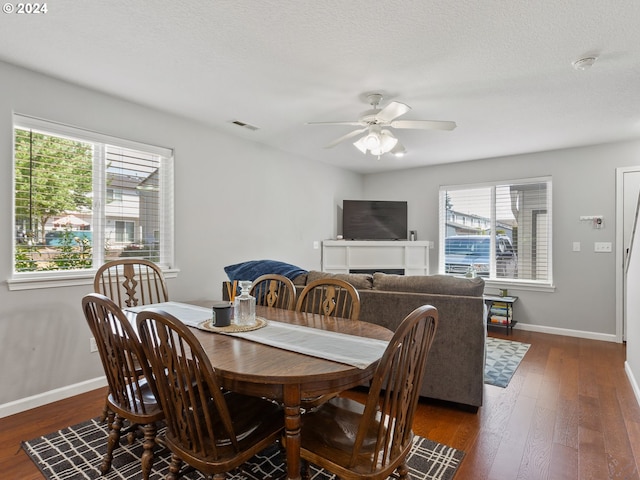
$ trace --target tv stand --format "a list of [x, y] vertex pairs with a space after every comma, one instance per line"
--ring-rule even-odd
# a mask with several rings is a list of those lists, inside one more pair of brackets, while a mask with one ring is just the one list
[[324, 240], [322, 247], [322, 270], [331, 273], [352, 273], [356, 271], [372, 271], [391, 272], [404, 271], [404, 275], [429, 275], [429, 251], [432, 246], [432, 241], [412, 241], [394, 240], [382, 241], [370, 240], [366, 241], [354, 240]]

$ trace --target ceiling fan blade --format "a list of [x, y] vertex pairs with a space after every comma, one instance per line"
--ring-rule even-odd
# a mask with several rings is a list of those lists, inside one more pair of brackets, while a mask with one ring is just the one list
[[379, 123], [388, 123], [392, 121], [396, 118], [406, 113], [412, 108], [407, 105], [399, 102], [392, 101], [375, 115], [375, 117]]
[[448, 130], [452, 130], [456, 128], [456, 123], [452, 121], [442, 121], [420, 120], [398, 120], [390, 122], [390, 127], [401, 129], [420, 129], [427, 130], [431, 129]]
[[325, 146], [324, 148], [331, 148], [344, 141], [351, 138], [356, 136], [364, 132], [369, 128], [367, 127], [366, 127], [362, 129], [355, 130], [347, 134], [342, 136]]
[[362, 122], [358, 121], [341, 121], [337, 122], [307, 122], [304, 124], [309, 125], [338, 125], [357, 126], [362, 126], [363, 124]]

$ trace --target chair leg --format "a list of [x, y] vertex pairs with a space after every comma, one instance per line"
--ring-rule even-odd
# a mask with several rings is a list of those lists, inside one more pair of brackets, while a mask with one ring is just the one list
[[310, 480], [310, 466], [309, 462], [305, 460], [301, 460], [301, 479], [304, 480]]
[[141, 460], [143, 479], [148, 480], [153, 464], [153, 457], [154, 459], [153, 449], [155, 445], [155, 440], [157, 429], [155, 423], [144, 425], [143, 429], [144, 435], [143, 448], [143, 452]]
[[122, 425], [122, 419], [119, 415], [115, 415], [115, 419], [110, 423], [110, 427], [108, 436], [107, 441], [107, 451], [104, 457], [100, 468], [102, 473], [105, 474], [110, 470], [113, 457], [113, 451], [119, 443], [120, 439], [120, 432]]
[[102, 413], [100, 418], [100, 422], [104, 422], [108, 417], [109, 413], [109, 410], [107, 402], [105, 400], [105, 405], [104, 405]]
[[401, 480], [409, 480], [409, 470], [406, 462], [402, 462], [397, 468], [396, 470], [398, 475], [398, 479]]
[[178, 480], [180, 476], [180, 472], [183, 461], [176, 455], [172, 453], [171, 457], [171, 461], [167, 475], [165, 480]]

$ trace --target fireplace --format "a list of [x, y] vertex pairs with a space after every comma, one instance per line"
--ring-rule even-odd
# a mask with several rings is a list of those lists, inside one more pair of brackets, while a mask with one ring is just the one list
[[323, 241], [322, 250], [322, 270], [331, 273], [371, 273], [378, 272], [405, 275], [429, 275], [429, 254], [433, 243], [429, 241], [360, 241], [338, 240]]

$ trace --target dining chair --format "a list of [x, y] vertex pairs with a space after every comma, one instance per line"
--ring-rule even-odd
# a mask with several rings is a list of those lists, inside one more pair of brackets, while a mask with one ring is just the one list
[[408, 480], [407, 456], [411, 449], [413, 437], [412, 425], [428, 354], [434, 338], [438, 322], [438, 313], [434, 306], [425, 305], [416, 309], [405, 318], [396, 330], [376, 368], [365, 405], [344, 397], [335, 397], [302, 417], [301, 442], [301, 457], [304, 463], [303, 478], [309, 478], [309, 462], [321, 467], [343, 480], [383, 480], [394, 474], [401, 480]]
[[296, 299], [296, 291], [295, 286], [291, 280], [283, 275], [275, 274], [265, 274], [254, 280], [251, 287], [250, 294], [256, 298], [256, 304], [264, 306], [290, 310], [294, 310]]
[[165, 414], [166, 430], [165, 444], [172, 452], [168, 478], [176, 480], [181, 476], [183, 463], [217, 479], [225, 478], [225, 472], [239, 467], [254, 455], [279, 439], [284, 427], [284, 414], [281, 407], [270, 401], [221, 389], [215, 370], [197, 338], [184, 324], [173, 316], [157, 308], [151, 308], [137, 314], [137, 326], [143, 349], [149, 361], [158, 389], [160, 401]]
[[[168, 301], [168, 292], [164, 276], [159, 266], [152, 262], [144, 259], [130, 258], [123, 258], [107, 262], [99, 267], [94, 277], [94, 292], [105, 295], [111, 299], [121, 308], [132, 307]], [[105, 420], [109, 414], [107, 405], [102, 412], [101, 421]]]
[[311, 282], [304, 287], [299, 296], [296, 305], [296, 311], [319, 314], [327, 316], [348, 318], [354, 320], [358, 320], [360, 309], [360, 300], [358, 292], [353, 285], [344, 280], [332, 278], [323, 278]]
[[169, 299], [168, 291], [163, 273], [158, 265], [148, 260], [133, 258], [112, 260], [99, 267], [94, 278], [94, 292], [102, 294], [112, 299], [116, 304], [122, 308], [165, 302]]
[[[119, 445], [121, 435], [128, 434], [129, 443], [132, 443], [141, 427], [144, 436], [143, 453], [141, 459], [143, 478], [148, 480], [153, 462], [153, 451], [156, 441], [157, 428], [156, 423], [164, 418], [164, 414], [156, 398], [153, 377], [140, 374], [141, 365], [146, 365], [145, 357], [140, 343], [133, 327], [121, 309], [109, 298], [100, 294], [92, 293], [83, 297], [82, 306], [87, 322], [96, 342], [109, 387], [109, 393], [107, 397], [107, 407], [109, 411], [107, 450], [103, 458], [100, 468], [103, 475], [111, 469], [114, 449]], [[128, 423], [127, 429], [123, 429], [125, 419]]]

